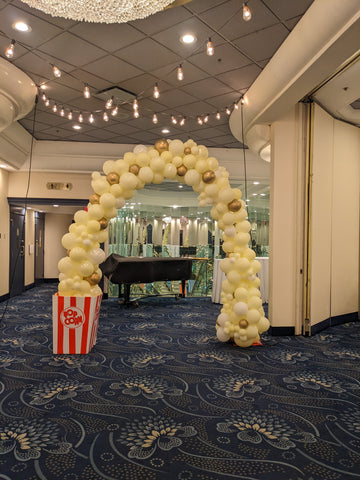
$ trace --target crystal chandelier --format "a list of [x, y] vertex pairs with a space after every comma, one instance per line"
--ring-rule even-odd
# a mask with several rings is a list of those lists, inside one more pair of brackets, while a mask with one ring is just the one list
[[25, 3], [32, 7], [42, 11], [55, 17], [61, 17], [79, 21], [84, 21], [98, 23], [124, 23], [138, 19], [142, 19], [163, 10], [176, 0], [21, 0]]

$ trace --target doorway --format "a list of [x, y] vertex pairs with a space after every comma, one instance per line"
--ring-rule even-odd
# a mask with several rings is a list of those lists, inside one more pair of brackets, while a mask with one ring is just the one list
[[24, 290], [24, 267], [25, 245], [24, 236], [25, 238], [25, 211], [23, 208], [11, 206], [10, 209], [10, 265], [9, 274], [9, 291], [10, 297], [21, 294]]

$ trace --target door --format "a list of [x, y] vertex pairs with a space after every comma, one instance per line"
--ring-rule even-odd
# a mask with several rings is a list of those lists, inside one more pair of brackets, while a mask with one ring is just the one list
[[35, 283], [37, 284], [42, 282], [44, 278], [44, 214], [37, 212], [35, 214]]
[[24, 209], [15, 207], [10, 207], [10, 259], [9, 282], [9, 292], [11, 297], [17, 295], [18, 295], [24, 291], [24, 261], [25, 247], [24, 243], [25, 229], [25, 224]]

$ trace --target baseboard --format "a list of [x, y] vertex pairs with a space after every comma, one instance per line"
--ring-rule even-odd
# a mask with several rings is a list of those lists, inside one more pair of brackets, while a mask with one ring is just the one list
[[44, 278], [43, 281], [45, 283], [54, 283], [59, 282], [59, 280], [56, 276], [55, 278]]
[[24, 291], [30, 290], [31, 289], [35, 287], [35, 283], [32, 283], [24, 286]]
[[269, 332], [272, 336], [293, 336], [295, 333], [295, 328], [293, 327], [270, 327]]
[[358, 312], [352, 312], [350, 313], [344, 314], [333, 317], [328, 318], [311, 327], [311, 335], [318, 333], [323, 330], [332, 326], [334, 326], [350, 322], [359, 321]]
[[5, 294], [0, 296], [0, 303], [5, 301], [9, 299], [10, 297], [9, 293]]

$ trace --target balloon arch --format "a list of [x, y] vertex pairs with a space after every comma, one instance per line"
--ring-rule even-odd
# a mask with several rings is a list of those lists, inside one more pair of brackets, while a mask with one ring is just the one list
[[165, 179], [175, 179], [190, 186], [199, 194], [198, 198], [200, 206], [212, 205], [211, 215], [223, 232], [223, 249], [227, 257], [221, 260], [220, 266], [226, 277], [222, 284], [221, 298], [223, 306], [216, 322], [216, 331], [218, 340], [225, 343], [231, 339], [239, 346], [246, 347], [259, 340], [259, 335], [267, 330], [270, 325], [264, 313], [259, 287], [261, 282], [257, 275], [262, 265], [255, 258], [255, 253], [249, 246], [251, 226], [247, 219], [246, 206], [239, 189], [231, 187], [228, 180], [229, 174], [225, 168], [220, 166], [216, 158], [208, 156], [207, 148], [190, 140], [185, 141], [160, 139], [150, 148], [140, 145], [136, 146], [132, 152], [127, 152], [122, 159], [106, 161], [103, 166], [104, 175], [93, 171], [91, 185], [95, 193], [90, 196], [87, 211], [81, 210], [77, 211], [67, 233], [62, 238], [62, 244], [67, 250], [67, 256], [61, 259], [58, 264], [60, 282], [58, 288], [59, 296], [97, 296], [102, 294], [99, 284], [102, 274], [99, 266], [106, 258], [105, 252], [100, 248], [100, 244], [108, 239], [107, 227], [109, 220], [117, 215], [117, 209], [124, 207], [126, 199], [131, 199], [135, 190], [141, 189], [148, 183], [160, 184]]

